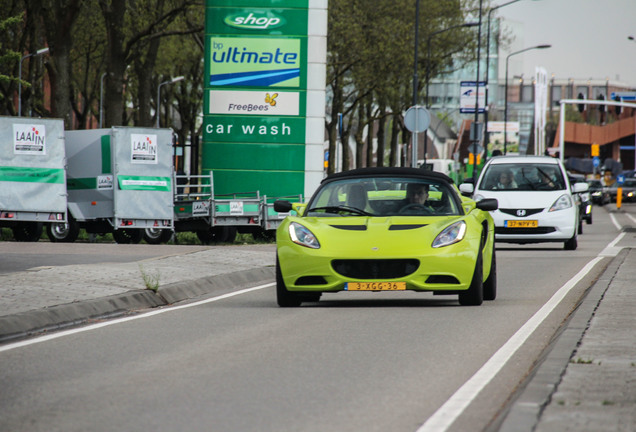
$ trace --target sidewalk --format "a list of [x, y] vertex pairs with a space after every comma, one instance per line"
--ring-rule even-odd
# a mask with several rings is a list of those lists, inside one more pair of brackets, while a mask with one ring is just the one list
[[[628, 227], [623, 229], [624, 237], [615, 247], [622, 249], [592, 287], [543, 361], [535, 370], [526, 386], [512, 406], [497, 431], [502, 432], [561, 432], [636, 431], [636, 229]], [[635, 219], [612, 205], [607, 205], [606, 212], [626, 216], [628, 224]]]
[[[48, 330], [58, 329], [90, 320], [120, 315], [136, 310], [162, 306], [216, 292], [274, 280], [275, 245], [215, 246], [204, 251], [124, 263], [101, 263], [50, 267], [15, 273], [0, 274], [0, 343]], [[159, 287], [156, 292], [148, 288], [158, 283]]]

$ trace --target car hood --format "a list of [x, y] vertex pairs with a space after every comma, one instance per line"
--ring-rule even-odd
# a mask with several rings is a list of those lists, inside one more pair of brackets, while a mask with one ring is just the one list
[[568, 190], [548, 191], [484, 191], [478, 190], [475, 195], [480, 195], [485, 198], [497, 198], [500, 209], [513, 208], [547, 208], [552, 206], [558, 198], [565, 194], [569, 194]]
[[[409, 217], [403, 216], [381, 217], [373, 217], [353, 216], [351, 217], [316, 217], [294, 218], [290, 220], [301, 224], [311, 230], [323, 246], [338, 245], [339, 249], [351, 250], [383, 247], [402, 252], [414, 247], [418, 248], [429, 247], [438, 234], [449, 225], [466, 217], [462, 216], [426, 217]], [[471, 236], [468, 230], [467, 237]]]

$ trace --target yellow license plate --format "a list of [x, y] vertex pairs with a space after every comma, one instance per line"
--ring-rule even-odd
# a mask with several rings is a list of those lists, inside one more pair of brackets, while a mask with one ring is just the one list
[[350, 282], [345, 284], [345, 290], [354, 291], [389, 291], [406, 290], [406, 282]]
[[508, 228], [534, 228], [538, 227], [538, 220], [506, 220], [504, 226]]

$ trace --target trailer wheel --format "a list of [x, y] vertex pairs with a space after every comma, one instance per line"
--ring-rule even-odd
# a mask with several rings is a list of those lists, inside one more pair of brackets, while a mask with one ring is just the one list
[[59, 242], [72, 243], [78, 238], [80, 230], [80, 226], [70, 213], [68, 215], [68, 223], [55, 223], [47, 224], [46, 231], [49, 238], [51, 242]]
[[142, 238], [143, 234], [143, 230], [139, 229], [118, 229], [113, 232], [113, 237], [117, 244], [136, 244], [140, 242]]
[[42, 234], [43, 230], [43, 224], [40, 222], [22, 222], [12, 228], [14, 239], [19, 242], [34, 242], [38, 241]]
[[167, 243], [172, 237], [173, 231], [168, 229], [150, 228], [146, 228], [143, 232], [143, 238], [147, 244], [156, 244]]
[[236, 237], [236, 228], [232, 227], [222, 226], [218, 226], [216, 227], [211, 227], [205, 230], [196, 231], [196, 234], [202, 244], [211, 244], [227, 242], [233, 242]]

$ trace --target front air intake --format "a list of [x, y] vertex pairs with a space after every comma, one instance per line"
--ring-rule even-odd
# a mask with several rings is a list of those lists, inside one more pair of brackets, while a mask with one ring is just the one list
[[342, 259], [332, 261], [332, 268], [341, 275], [346, 277], [365, 280], [368, 279], [393, 279], [407, 276], [415, 272], [419, 266], [419, 261], [415, 259], [357, 259], [347, 260]]

